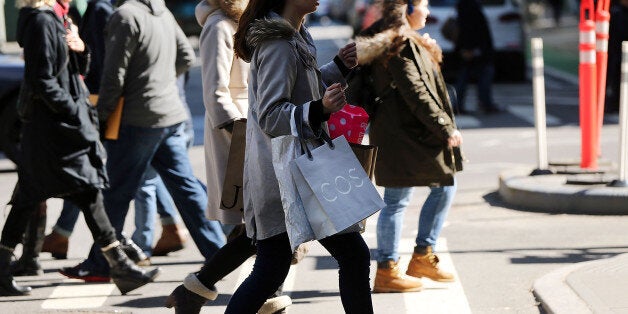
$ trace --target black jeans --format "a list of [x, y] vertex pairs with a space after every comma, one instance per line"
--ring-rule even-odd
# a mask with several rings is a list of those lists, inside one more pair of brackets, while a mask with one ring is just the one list
[[[91, 232], [95, 242], [102, 246], [106, 246], [116, 241], [115, 231], [109, 221], [104, 209], [103, 198], [102, 192], [97, 189], [90, 189], [74, 194], [69, 195], [64, 198], [70, 201], [82, 210], [86, 222]], [[16, 186], [12, 201], [13, 205], [10, 211], [4, 226], [0, 243], [7, 247], [14, 248], [22, 241], [24, 233], [31, 216], [39, 208], [39, 204], [46, 200], [28, 200], [24, 199]]]
[[[289, 270], [292, 256], [287, 233], [283, 233], [266, 239], [257, 241], [257, 256], [252, 272], [249, 276], [236, 291], [232, 297], [225, 312], [227, 314], [254, 314], [285, 279]], [[373, 313], [369, 279], [370, 263], [370, 255], [368, 247], [358, 232], [330, 236], [319, 241], [339, 263], [339, 284], [341, 300], [345, 312], [351, 314], [368, 314]]]
[[225, 245], [213, 255], [211, 259], [206, 260], [201, 270], [197, 273], [197, 277], [202, 284], [209, 288], [214, 288], [215, 283], [222, 279], [241, 265], [245, 261], [256, 253], [257, 249], [251, 239], [246, 236], [246, 232], [243, 232]]

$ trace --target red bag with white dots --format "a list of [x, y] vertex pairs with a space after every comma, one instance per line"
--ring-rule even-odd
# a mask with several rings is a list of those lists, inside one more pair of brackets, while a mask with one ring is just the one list
[[361, 144], [365, 134], [369, 119], [369, 116], [363, 108], [347, 104], [341, 110], [331, 114], [328, 124], [331, 139], [344, 135], [349, 143]]

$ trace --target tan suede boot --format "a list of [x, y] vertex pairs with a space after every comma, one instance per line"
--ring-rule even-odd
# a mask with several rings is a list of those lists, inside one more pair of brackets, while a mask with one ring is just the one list
[[68, 250], [69, 242], [69, 238], [62, 235], [53, 230], [49, 235], [45, 236], [41, 252], [49, 252], [56, 259], [66, 259]]
[[408, 266], [406, 274], [417, 278], [426, 277], [432, 280], [442, 282], [451, 282], [455, 280], [454, 275], [442, 270], [438, 267], [439, 260], [437, 256], [433, 254], [432, 247], [428, 246], [422, 253], [413, 253], [412, 258]]
[[154, 248], [152, 254], [154, 256], [164, 256], [171, 252], [179, 251], [179, 250], [183, 249], [187, 240], [187, 230], [181, 227], [177, 224], [171, 224], [167, 225], [162, 225], [162, 234], [160, 238]]
[[398, 262], [392, 261], [387, 261], [378, 264], [373, 291], [374, 293], [395, 292], [407, 292], [420, 291], [422, 288], [422, 283], [416, 278], [405, 276], [399, 272]]

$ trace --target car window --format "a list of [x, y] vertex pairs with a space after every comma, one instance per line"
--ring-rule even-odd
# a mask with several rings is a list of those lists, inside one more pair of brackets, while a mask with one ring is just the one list
[[[458, 0], [430, 0], [428, 4], [432, 7], [447, 7], [454, 6], [457, 4]], [[506, 2], [506, 0], [480, 0], [480, 3], [484, 6], [495, 6], [504, 5]]]

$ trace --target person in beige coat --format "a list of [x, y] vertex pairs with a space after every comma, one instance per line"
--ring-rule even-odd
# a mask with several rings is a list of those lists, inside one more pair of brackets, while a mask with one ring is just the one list
[[[207, 215], [209, 219], [219, 220], [224, 224], [237, 225], [229, 242], [210, 259], [206, 261], [200, 271], [188, 275], [182, 284], [175, 289], [165, 302], [167, 307], [174, 307], [177, 313], [199, 313], [206, 301], [216, 299], [217, 295], [216, 282], [237, 268], [247, 259], [256, 253], [256, 247], [244, 231], [242, 214], [236, 211], [220, 209], [222, 191], [234, 122], [238, 119], [245, 118], [248, 110], [248, 86], [249, 64], [234, 55], [234, 35], [237, 29], [237, 23], [248, 1], [244, 0], [201, 0], [196, 7], [196, 19], [203, 28], [200, 37], [200, 54], [202, 65], [203, 100], [206, 110], [204, 140], [208, 198]], [[275, 313], [284, 309], [292, 303], [290, 297], [281, 295], [281, 286], [264, 304], [258, 313], [265, 314]]]
[[246, 118], [248, 107], [248, 80], [249, 64], [240, 59], [235, 57], [233, 49], [233, 36], [237, 27], [237, 22], [248, 0], [203, 0], [196, 6], [196, 16], [199, 23], [203, 28], [201, 33], [199, 50], [201, 59], [203, 95], [203, 102], [205, 106], [204, 141], [207, 182], [208, 202], [207, 214], [209, 219], [219, 220], [224, 224], [243, 224], [242, 215], [236, 211], [227, 211], [220, 209], [220, 204], [223, 184], [231, 139], [231, 131], [235, 120]]

